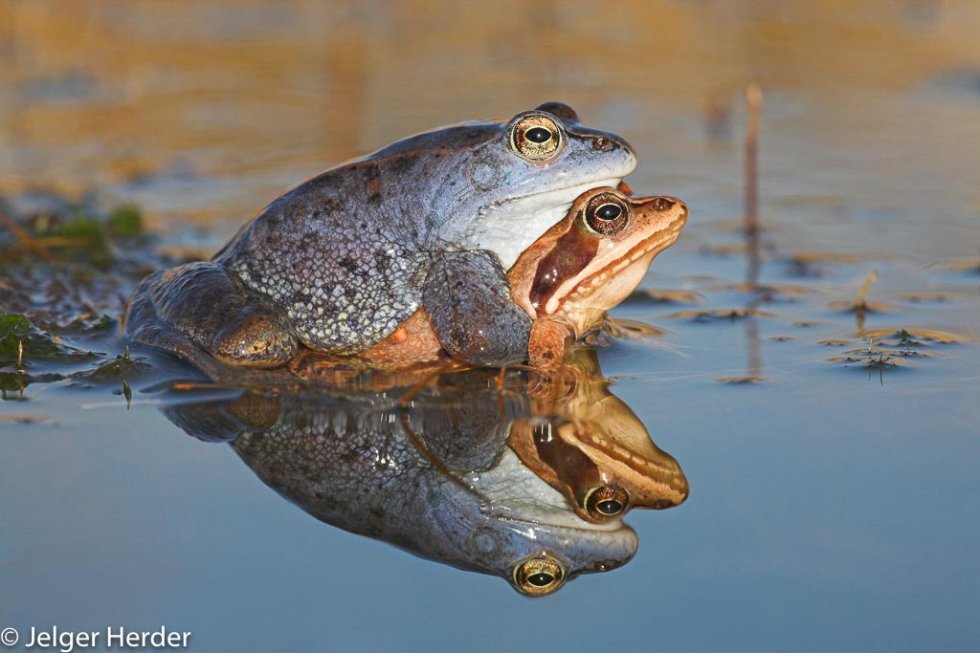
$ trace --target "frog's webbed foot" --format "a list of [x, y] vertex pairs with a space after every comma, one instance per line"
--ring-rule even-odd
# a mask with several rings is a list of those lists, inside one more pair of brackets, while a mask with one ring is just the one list
[[260, 368], [277, 367], [289, 361], [298, 351], [298, 342], [282, 318], [258, 296], [248, 291], [220, 265], [208, 262], [188, 264], [148, 276], [138, 287], [127, 313], [125, 330], [138, 342], [170, 351], [205, 369], [208, 356], [227, 365]]
[[524, 361], [528, 354], [527, 349], [532, 320], [510, 299], [510, 288], [503, 270], [495, 255], [485, 251], [444, 252], [431, 267], [423, 287], [423, 304], [429, 315], [432, 326], [442, 346], [454, 358], [473, 365], [497, 366]]

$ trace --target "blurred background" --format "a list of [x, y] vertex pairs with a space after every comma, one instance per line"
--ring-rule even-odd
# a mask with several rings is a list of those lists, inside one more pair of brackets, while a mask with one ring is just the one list
[[[765, 0], [633, 1], [609, 6], [591, 2], [441, 2], [422, 0], [348, 2], [223, 0], [151, 2], [4, 0], [0, 5], [0, 193], [46, 186], [74, 193], [95, 189], [141, 203], [156, 230], [188, 221], [213, 225], [219, 242], [283, 190], [337, 162], [370, 151], [407, 134], [469, 119], [504, 118], [554, 98], [575, 105], [586, 124], [616, 131], [637, 145], [641, 164], [630, 181], [639, 189], [674, 193], [694, 204], [694, 220], [734, 211], [740, 190], [741, 91], [749, 80], [759, 81], [768, 97], [763, 126], [763, 196], [777, 202], [784, 195], [830, 201], [851, 195], [869, 198], [871, 206], [969, 214], [971, 222], [980, 214], [980, 4], [972, 0]], [[954, 236], [933, 249], [962, 255]]]

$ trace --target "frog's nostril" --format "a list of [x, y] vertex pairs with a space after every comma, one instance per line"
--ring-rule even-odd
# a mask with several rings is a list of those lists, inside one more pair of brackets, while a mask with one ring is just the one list
[[659, 197], [653, 200], [653, 208], [658, 211], [665, 211], [673, 207], [675, 203], [672, 199], [664, 197]]
[[594, 150], [606, 152], [616, 149], [616, 143], [611, 138], [600, 136], [592, 139], [592, 147]]

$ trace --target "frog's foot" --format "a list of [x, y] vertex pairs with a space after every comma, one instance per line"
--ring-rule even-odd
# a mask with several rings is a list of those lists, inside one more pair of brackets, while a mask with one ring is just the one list
[[528, 353], [528, 362], [531, 367], [543, 370], [554, 370], [560, 366], [572, 335], [568, 327], [554, 320], [543, 318], [533, 322], [527, 347]]
[[453, 358], [469, 364], [481, 366], [500, 366], [523, 361], [527, 358], [527, 347], [531, 321], [527, 314], [510, 300], [510, 288], [499, 262], [494, 254], [484, 251], [444, 252], [430, 270], [423, 288], [423, 304], [429, 316], [431, 324], [441, 345]]
[[262, 297], [248, 291], [220, 265], [208, 262], [185, 265], [151, 275], [142, 281], [132, 299], [125, 320], [126, 331], [135, 341], [172, 352], [208, 372], [208, 362], [240, 367], [269, 368], [281, 366], [294, 357], [299, 349], [299, 343], [284, 321]]
[[213, 357], [227, 364], [261, 368], [277, 367], [288, 362], [296, 355], [299, 348], [297, 341], [281, 320], [267, 310], [252, 308], [244, 311], [229, 325], [215, 334], [211, 341]]

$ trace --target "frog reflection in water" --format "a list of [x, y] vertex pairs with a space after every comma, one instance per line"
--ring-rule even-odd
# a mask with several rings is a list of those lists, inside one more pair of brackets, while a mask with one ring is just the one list
[[[267, 485], [318, 519], [348, 531], [387, 541], [415, 554], [464, 569], [505, 577], [517, 591], [533, 596], [549, 595], [578, 574], [615, 569], [632, 559], [638, 544], [635, 532], [616, 518], [584, 520], [568, 505], [565, 492], [554, 489], [564, 481], [542, 478], [537, 465], [529, 467], [514, 450], [514, 428], [551, 417], [535, 414], [537, 407], [553, 406], [552, 376], [512, 370], [506, 396], [497, 395], [490, 370], [476, 370], [440, 377], [438, 387], [425, 391], [405, 410], [387, 394], [364, 392], [334, 396], [245, 394], [233, 400], [173, 404], [164, 409], [169, 418], [191, 434], [206, 440], [226, 441]], [[575, 419], [580, 435], [597, 428], [612, 449], [617, 439], [632, 442], [649, 437], [643, 426], [622, 403], [604, 390], [592, 350], [575, 350], [576, 373], [560, 376], [584, 382], [562, 385], [567, 419]], [[634, 455], [635, 474], [618, 474], [617, 479], [635, 497], [646, 497], [668, 486], [664, 502], [674, 501], [680, 485], [686, 495], [686, 482], [675, 460], [652, 445]], [[587, 415], [577, 419], [572, 415], [597, 398]], [[600, 428], [599, 423], [622, 424], [619, 429]], [[550, 464], [567, 453], [557, 448]], [[596, 465], [602, 469], [607, 459], [596, 455]]]
[[325, 172], [278, 198], [208, 262], [193, 263], [150, 275], [138, 287], [128, 309], [124, 327], [134, 341], [173, 352], [208, 372], [225, 367], [281, 368], [302, 353], [317, 352], [337, 356], [356, 356], [384, 340], [423, 308], [440, 345], [452, 357], [471, 365], [498, 365], [525, 360], [532, 320], [512, 301], [505, 272], [532, 243], [565, 215], [573, 200], [587, 188], [616, 184], [635, 167], [636, 157], [628, 144], [616, 135], [583, 127], [571, 107], [549, 102], [506, 123], [465, 124], [415, 136], [393, 144], [365, 158]]
[[[514, 420], [508, 443], [524, 463], [564, 496], [581, 518], [598, 523], [617, 519], [633, 508], [663, 509], [674, 507], [685, 501], [689, 492], [688, 482], [675, 459], [661, 450], [650, 440], [646, 428], [632, 410], [607, 389], [608, 382], [600, 376], [577, 374], [570, 379], [552, 378], [550, 384], [554, 389], [532, 395], [532, 417]], [[584, 356], [586, 350], [578, 349], [575, 355]]]

